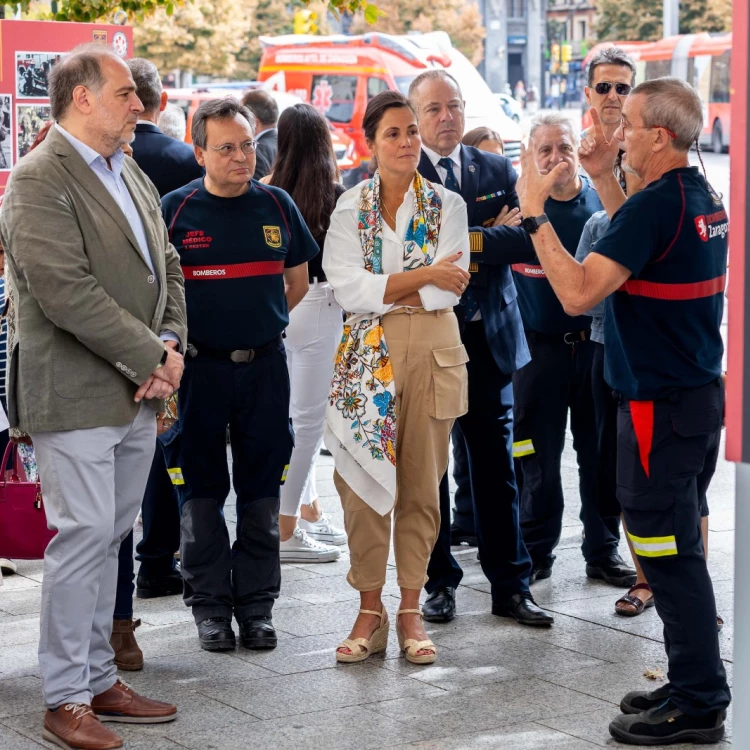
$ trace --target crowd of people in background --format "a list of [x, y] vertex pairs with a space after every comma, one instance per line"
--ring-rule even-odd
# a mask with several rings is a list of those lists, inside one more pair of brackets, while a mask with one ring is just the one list
[[[12, 172], [0, 215], [7, 279], [0, 287], [6, 309], [0, 358], [0, 400], [24, 452], [27, 475], [40, 474], [49, 526], [57, 531], [45, 554], [39, 653], [45, 704], [44, 738], [63, 747], [96, 750], [123, 746], [106, 722], [154, 723], [175, 720], [178, 707], [137, 694], [116, 672], [144, 669], [133, 599], [182, 595], [194, 618], [201, 648], [212, 651], [276, 648], [273, 608], [282, 588], [282, 562], [328, 563], [350, 550], [348, 582], [361, 596], [350, 633], [334, 650], [338, 663], [362, 662], [387, 648], [391, 623], [382, 596], [390, 550], [394, 550], [400, 602], [394, 617], [398, 645], [409, 663], [429, 665], [440, 657], [423, 624], [453, 621], [463, 572], [451, 547], [474, 546], [491, 588], [491, 613], [529, 627], [552, 627], [555, 619], [534, 601], [532, 584], [552, 576], [565, 508], [560, 463], [569, 419], [579, 474], [580, 516], [583, 526], [581, 574], [627, 591], [614, 602], [617, 614], [634, 618], [653, 605], [664, 622], [671, 681], [652, 693], [629, 693], [609, 731], [632, 745], [719, 740], [730, 695], [718, 650], [718, 617], [707, 567], [707, 489], [717, 460], [723, 398], [719, 326], [727, 248], [723, 235], [695, 236], [694, 214], [725, 221], [721, 200], [687, 158], [702, 123], [700, 102], [690, 86], [671, 78], [635, 87], [635, 64], [621, 49], [607, 49], [591, 62], [585, 91], [595, 125], [582, 135], [561, 113], [541, 113], [532, 121], [519, 180], [497, 132], [485, 126], [466, 132], [461, 87], [446, 70], [427, 70], [412, 82], [407, 95], [387, 90], [369, 101], [363, 123], [373, 174], [348, 191], [341, 184], [328, 123], [313, 106], [301, 102], [282, 111], [263, 89], [203, 102], [193, 117], [188, 146], [184, 112], [168, 101], [156, 66], [141, 58], [124, 62], [104, 47], [88, 45], [66, 56], [48, 71], [51, 117]], [[321, 505], [314, 468], [324, 442], [333, 457], [345, 528], [337, 527]], [[236, 531], [231, 533], [223, 510], [232, 486], [236, 494]], [[539, 92], [518, 82], [514, 98], [538, 103]], [[452, 510], [448, 473], [450, 448], [457, 491]], [[139, 511], [144, 534], [134, 550], [134, 523]], [[700, 264], [692, 262], [697, 243], [710, 242]], [[565, 97], [558, 83], [552, 83], [553, 106]], [[618, 553], [624, 535], [633, 562]]]

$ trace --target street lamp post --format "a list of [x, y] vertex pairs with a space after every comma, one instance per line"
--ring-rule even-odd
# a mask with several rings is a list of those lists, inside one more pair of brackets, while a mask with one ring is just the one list
[[680, 4], [679, 0], [663, 0], [663, 37], [676, 36], [679, 32], [679, 8]]

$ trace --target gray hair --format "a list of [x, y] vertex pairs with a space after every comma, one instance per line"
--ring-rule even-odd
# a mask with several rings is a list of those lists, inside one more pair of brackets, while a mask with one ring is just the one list
[[408, 99], [414, 108], [417, 91], [425, 81], [444, 80], [451, 82], [456, 88], [462, 100], [463, 98], [461, 88], [455, 77], [443, 69], [430, 69], [418, 75], [411, 83], [408, 90]]
[[276, 125], [279, 117], [279, 110], [277, 102], [272, 95], [265, 91], [261, 90], [251, 90], [244, 95], [242, 99], [242, 104], [250, 110], [255, 116], [260, 124], [267, 127]]
[[212, 120], [222, 120], [233, 119], [238, 115], [242, 116], [250, 125], [254, 136], [255, 132], [255, 119], [250, 110], [233, 97], [228, 96], [224, 98], [205, 101], [199, 106], [193, 117], [191, 129], [191, 136], [194, 145], [205, 149], [207, 145], [207, 123]]
[[79, 86], [84, 86], [96, 94], [100, 92], [106, 81], [103, 69], [103, 63], [107, 58], [122, 63], [122, 61], [112, 49], [99, 43], [88, 43], [77, 47], [53, 66], [48, 77], [48, 84], [52, 119], [57, 121], [63, 118], [71, 104], [74, 90]]
[[170, 102], [160, 114], [158, 122], [158, 126], [164, 134], [169, 136], [179, 141], [184, 141], [186, 133], [186, 117], [184, 111], [176, 104]]
[[558, 112], [545, 112], [537, 115], [533, 118], [530, 128], [529, 137], [532, 138], [538, 128], [547, 126], [567, 128], [575, 147], [579, 144], [579, 135], [571, 120], [563, 114]]
[[641, 116], [646, 127], [662, 127], [670, 130], [676, 135], [671, 140], [674, 147], [679, 151], [688, 152], [698, 139], [703, 129], [703, 111], [701, 101], [694, 88], [684, 81], [674, 77], [663, 77], [642, 83], [632, 90], [631, 96], [642, 95], [645, 99], [641, 112]]
[[136, 94], [143, 106], [146, 113], [151, 114], [157, 111], [160, 107], [163, 88], [158, 70], [154, 64], [148, 60], [141, 58], [134, 58], [127, 61], [136, 86]]
[[589, 65], [588, 72], [588, 86], [591, 87], [593, 82], [595, 68], [602, 65], [613, 65], [630, 68], [631, 74], [631, 84], [635, 84], [636, 70], [635, 62], [632, 57], [620, 47], [612, 46], [601, 50], [593, 57]]

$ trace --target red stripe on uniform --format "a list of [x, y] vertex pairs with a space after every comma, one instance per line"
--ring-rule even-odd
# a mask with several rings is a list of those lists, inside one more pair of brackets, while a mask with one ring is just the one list
[[511, 267], [513, 271], [532, 278], [546, 278], [546, 275], [541, 265], [532, 265], [521, 263], [517, 264], [513, 264]]
[[186, 280], [222, 279], [284, 274], [284, 261], [255, 261], [257, 262], [242, 263], [230, 265], [190, 266], [182, 266], [183, 273]]
[[678, 179], [681, 195], [681, 211], [676, 232], [673, 238], [663, 254], [653, 261], [655, 263], [662, 261], [671, 250], [675, 244], [682, 230], [686, 209], [686, 202], [684, 184], [683, 185], [682, 175], [678, 175]]
[[698, 299], [715, 295], [724, 292], [726, 285], [726, 274], [706, 281], [689, 283], [661, 283], [638, 280], [628, 280], [618, 291], [624, 291], [631, 295], [674, 301], [680, 301]]
[[654, 421], [654, 401], [630, 401], [631, 416], [635, 434], [639, 449], [640, 460], [646, 476], [650, 478], [650, 474], [649, 459], [653, 441]]

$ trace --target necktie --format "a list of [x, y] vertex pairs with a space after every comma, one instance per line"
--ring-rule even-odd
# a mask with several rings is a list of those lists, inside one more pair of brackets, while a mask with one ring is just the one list
[[[472, 321], [479, 309], [479, 305], [471, 285], [467, 287], [462, 296], [461, 303], [464, 307], [464, 318], [467, 322]], [[438, 161], [438, 165], [447, 171], [447, 175], [444, 184], [447, 189], [460, 194], [460, 188], [454, 172], [454, 163], [452, 159], [448, 157], [443, 157]]]

